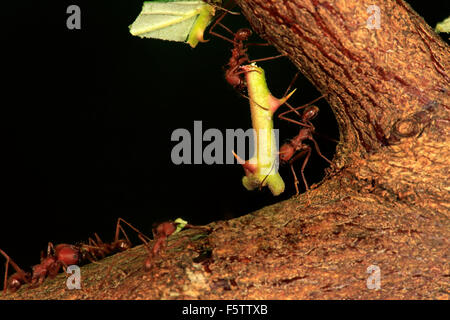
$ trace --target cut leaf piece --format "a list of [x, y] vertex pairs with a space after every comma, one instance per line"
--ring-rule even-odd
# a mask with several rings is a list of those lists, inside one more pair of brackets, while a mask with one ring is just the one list
[[175, 230], [174, 234], [175, 234], [181, 231], [181, 230], [189, 223], [181, 218], [177, 218], [174, 222], [176, 224], [177, 224], [176, 230]]
[[435, 30], [436, 33], [440, 33], [441, 32], [446, 33], [450, 33], [450, 17], [449, 17], [444, 20], [436, 25]]
[[203, 35], [204, 31], [211, 21], [214, 15], [215, 11], [214, 7], [202, 1], [196, 0], [191, 1], [151, 1], [144, 2], [143, 7], [140, 14], [129, 28], [132, 35], [138, 36], [144, 38], [152, 38], [172, 41], [187, 42], [194, 48], [199, 42], [203, 42]]

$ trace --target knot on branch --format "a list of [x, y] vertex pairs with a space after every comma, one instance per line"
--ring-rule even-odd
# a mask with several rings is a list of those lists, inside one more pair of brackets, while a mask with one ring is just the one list
[[433, 113], [436, 111], [437, 103], [436, 101], [432, 101], [423, 108], [422, 110], [415, 113], [411, 116], [407, 118], [397, 120], [392, 127], [391, 134], [388, 142], [391, 144], [395, 144], [399, 143], [402, 138], [406, 138], [417, 137], [421, 135], [426, 126], [430, 124], [433, 119]]

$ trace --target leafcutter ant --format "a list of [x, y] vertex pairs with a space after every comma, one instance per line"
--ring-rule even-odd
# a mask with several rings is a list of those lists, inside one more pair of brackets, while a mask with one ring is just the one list
[[[321, 153], [320, 149], [317, 142], [314, 138], [315, 128], [311, 122], [317, 115], [319, 111], [318, 107], [312, 104], [324, 97], [323, 95], [305, 105], [295, 108], [286, 102], [286, 105], [291, 109], [277, 115], [281, 119], [301, 126], [298, 134], [292, 139], [281, 146], [279, 150], [279, 154], [280, 164], [289, 164], [294, 178], [294, 182], [297, 196], [299, 193], [298, 184], [299, 182], [293, 166], [294, 162], [303, 157], [304, 158], [301, 170], [302, 179], [307, 190], [310, 190], [304, 174], [305, 167], [310, 157], [312, 150], [311, 146], [310, 146], [304, 142], [308, 140], [313, 142], [315, 149], [319, 156], [333, 166], [333, 163]], [[294, 120], [287, 117], [285, 115], [294, 112], [300, 117], [300, 121]], [[302, 115], [297, 111], [304, 108]]]
[[[21, 269], [5, 252], [0, 249], [0, 253], [7, 259], [4, 280], [4, 292], [9, 288], [13, 292], [19, 289], [23, 284], [30, 283], [32, 288], [43, 283], [46, 277], [52, 278], [57, 275], [61, 268], [65, 269], [69, 265], [80, 264], [88, 260], [94, 262], [108, 255], [126, 250], [131, 248], [132, 244], [122, 226], [121, 223], [125, 223], [132, 229], [137, 232], [141, 239], [149, 239], [136, 228], [122, 218], [118, 218], [114, 241], [110, 243], [106, 243], [101, 240], [99, 236], [95, 233], [96, 240], [89, 238], [88, 244], [80, 244], [76, 245], [68, 244], [59, 244], [55, 246], [49, 241], [46, 254], [41, 253], [41, 259], [40, 263], [32, 267], [32, 274], [26, 272]], [[9, 265], [12, 265], [16, 272], [9, 279], [7, 278]], [[126, 239], [119, 239], [121, 231]]]
[[[250, 63], [265, 61], [275, 59], [286, 55], [282, 54], [275, 56], [251, 60], [249, 58], [247, 52], [249, 44], [250, 45], [266, 46], [271, 44], [265, 43], [253, 43], [245, 44], [252, 34], [251, 30], [247, 28], [242, 28], [235, 32], [234, 32], [220, 22], [228, 12], [224, 12], [214, 23], [210, 28], [209, 33], [231, 43], [233, 45], [232, 54], [228, 62], [225, 72], [225, 78], [228, 83], [240, 93], [246, 88], [244, 73], [249, 72], [242, 69], [243, 64], [252, 64]], [[233, 40], [213, 31], [217, 24], [233, 36]]]
[[[180, 222], [174, 221], [175, 222], [169, 221], [158, 224], [152, 231], [154, 240], [151, 250], [148, 243], [148, 239], [144, 239], [140, 234], [139, 237], [143, 242], [148, 252], [148, 256], [144, 263], [144, 267], [146, 271], [151, 270], [155, 258], [163, 252], [167, 246], [167, 241], [169, 236], [173, 234], [177, 230], [177, 226]], [[196, 226], [186, 223], [181, 226], [186, 229], [200, 229], [210, 231], [209, 227], [200, 226]]]
[[[94, 262], [103, 258], [111, 254], [124, 251], [132, 247], [132, 244], [120, 223], [124, 223], [144, 238], [149, 239], [136, 228], [128, 222], [121, 218], [118, 218], [116, 226], [116, 230], [114, 240], [110, 243], [103, 242], [96, 232], [94, 233], [95, 239], [89, 238], [87, 244], [72, 245], [68, 244], [60, 244], [54, 247], [54, 253], [58, 260], [62, 262], [65, 265], [78, 264], [87, 260]], [[121, 231], [125, 239], [119, 239]]]

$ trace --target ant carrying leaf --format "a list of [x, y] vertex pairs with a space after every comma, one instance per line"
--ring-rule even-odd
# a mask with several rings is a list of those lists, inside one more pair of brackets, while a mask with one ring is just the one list
[[218, 0], [203, 1], [199, 0], [185, 0], [181, 1], [175, 0], [156, 0], [145, 2], [139, 15], [129, 28], [132, 35], [144, 38], [151, 38], [188, 43], [193, 49], [200, 42], [206, 42], [203, 38], [204, 31], [211, 22], [215, 15], [217, 9], [229, 11], [221, 7], [222, 1]]
[[[249, 98], [242, 93], [246, 86], [244, 74], [247, 73], [240, 68], [245, 64], [249, 64], [276, 59], [286, 55], [282, 54], [274, 56], [250, 60], [248, 54], [247, 55], [248, 46], [252, 45], [259, 46], [267, 46], [271, 44], [267, 43], [245, 43], [252, 36], [252, 31], [247, 28], [242, 28], [234, 32], [221, 23], [222, 19], [230, 12], [227, 10], [218, 18], [216, 20], [209, 30], [210, 34], [229, 42], [233, 45], [231, 52], [232, 53], [225, 70], [225, 80], [242, 95], [246, 98]], [[230, 34], [233, 38], [229, 38], [214, 31], [217, 25], [218, 26]]]

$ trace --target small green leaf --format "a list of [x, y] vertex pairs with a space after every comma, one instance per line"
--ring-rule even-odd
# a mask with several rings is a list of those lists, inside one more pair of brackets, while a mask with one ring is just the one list
[[199, 41], [203, 43], [203, 33], [213, 18], [215, 11], [214, 7], [200, 0], [176, 1], [151, 1], [144, 2], [143, 7], [140, 14], [129, 28], [132, 35], [144, 38], [151, 38], [189, 43], [194, 48]]
[[181, 218], [178, 218], [174, 221], [177, 225], [176, 229], [174, 233], [175, 234], [181, 231], [181, 230], [189, 223]]
[[446, 19], [439, 23], [437, 23], [435, 30], [436, 33], [444, 32], [445, 33], [450, 33], [450, 17], [446, 18]]

